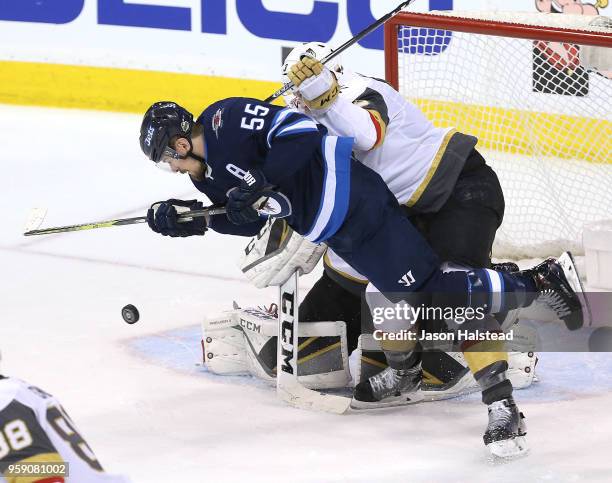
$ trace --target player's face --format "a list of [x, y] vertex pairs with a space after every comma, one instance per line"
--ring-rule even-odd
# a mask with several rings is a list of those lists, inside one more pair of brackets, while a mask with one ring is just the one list
[[204, 165], [199, 161], [190, 157], [184, 159], [170, 156], [164, 156], [158, 164], [159, 167], [169, 172], [175, 173], [188, 174], [196, 179], [202, 179], [204, 175], [205, 169]]
[[164, 151], [160, 159], [156, 164], [156, 166], [164, 171], [169, 172], [178, 172], [177, 165], [176, 161], [180, 161], [180, 157], [174, 149], [167, 147]]
[[183, 161], [186, 161], [186, 157], [189, 151], [190, 147], [189, 143], [184, 139], [179, 139], [175, 138], [170, 141], [170, 146], [166, 147], [157, 165], [161, 169], [165, 171], [174, 173], [178, 172], [183, 173], [188, 172]]
[[191, 145], [187, 139], [183, 138], [179, 138], [171, 140], [171, 145], [165, 149], [159, 161], [156, 165], [161, 169], [168, 172], [177, 173], [188, 174], [192, 177], [198, 180], [204, 179], [206, 168], [202, 162], [194, 158], [189, 156]]

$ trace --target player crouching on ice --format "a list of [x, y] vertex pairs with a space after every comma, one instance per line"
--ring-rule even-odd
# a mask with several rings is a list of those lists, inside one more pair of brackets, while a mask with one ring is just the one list
[[[226, 205], [227, 214], [178, 223], [178, 212], [200, 208], [202, 202], [171, 199], [153, 204], [148, 213], [149, 227], [158, 233], [168, 236], [204, 235], [208, 227], [220, 233], [253, 236], [261, 229], [265, 221], [258, 210], [266, 198], [272, 197], [291, 228], [310, 242], [317, 244], [324, 242], [352, 267], [367, 277], [372, 287], [395, 302], [416, 296], [429, 307], [471, 307], [491, 314], [530, 305], [541, 291], [553, 291], [567, 310], [566, 323], [581, 326], [584, 312], [576, 292], [575, 266], [550, 260], [526, 272], [506, 273], [483, 269], [444, 273], [440, 268], [440, 261], [427, 243], [405, 216], [396, 199], [378, 174], [352, 158], [353, 138], [327, 135], [326, 129], [297, 111], [246, 98], [231, 98], [218, 101], [206, 108], [195, 122], [189, 112], [173, 102], [157, 102], [146, 111], [141, 128], [140, 144], [145, 155], [159, 166], [166, 166], [172, 171], [188, 174], [194, 186], [215, 203]], [[510, 441], [523, 433], [518, 407], [510, 404], [490, 415], [489, 430], [493, 442]]]

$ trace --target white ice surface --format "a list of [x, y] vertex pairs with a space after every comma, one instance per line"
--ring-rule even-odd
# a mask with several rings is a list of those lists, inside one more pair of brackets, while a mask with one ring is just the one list
[[[527, 416], [531, 454], [527, 458], [500, 465], [489, 463], [481, 440], [487, 413], [477, 396], [386, 411], [335, 416], [293, 409], [276, 399], [272, 390], [247, 378], [220, 378], [204, 373], [195, 365], [200, 357], [200, 347], [175, 341], [177, 352], [192, 354], [193, 370], [177, 370], [170, 364], [157, 364], [133, 349], [135, 340], [172, 330], [199, 324], [207, 312], [229, 308], [234, 299], [245, 305], [272, 301], [276, 292], [255, 290], [242, 279], [235, 260], [245, 240], [208, 233], [204, 238], [162, 239], [141, 225], [30, 238], [20, 235], [30, 207], [45, 206], [50, 210], [44, 226], [62, 225], [144, 214], [150, 202], [171, 197], [187, 198], [197, 196], [187, 179], [159, 172], [144, 159], [138, 147], [140, 116], [0, 106], [0, 207], [0, 347], [3, 355], [2, 372], [31, 381], [59, 397], [108, 471], [127, 474], [136, 482], [419, 482], [468, 481], [497, 482], [540, 481], [545, 482], [612, 481], [610, 363], [604, 373], [585, 356], [542, 354], [543, 375], [538, 387], [515, 393], [518, 403]], [[124, 324], [119, 312], [127, 302], [140, 308], [141, 320], [135, 325]], [[556, 364], [553, 371], [546, 372], [547, 360]], [[563, 392], [554, 390], [563, 381]]]

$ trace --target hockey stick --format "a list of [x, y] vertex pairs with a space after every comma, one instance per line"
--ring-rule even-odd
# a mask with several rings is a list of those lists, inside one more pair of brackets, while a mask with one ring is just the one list
[[[277, 362], [277, 395], [292, 406], [307, 409], [313, 409], [338, 414], [342, 414], [349, 410], [351, 402], [350, 398], [322, 393], [304, 387], [298, 380], [298, 346], [299, 322], [298, 318], [299, 298], [297, 282], [299, 273], [295, 272], [286, 282], [279, 286], [279, 324]], [[325, 64], [377, 28], [413, 1], [413, 0], [404, 1], [392, 11], [382, 17], [328, 55], [320, 61]], [[270, 102], [287, 92], [294, 84], [290, 82], [267, 98], [263, 102]]]
[[30, 212], [24, 226], [24, 232], [27, 232], [35, 230], [39, 228], [43, 222], [47, 212], [46, 208], [33, 208]]
[[[147, 220], [147, 216], [109, 220], [97, 222], [41, 229], [37, 229], [42, 222], [46, 213], [46, 209], [40, 208], [35, 208], [31, 212], [27, 220], [24, 236], [28, 236], [70, 232], [117, 226], [145, 223]], [[271, 216], [280, 218], [290, 216], [292, 211], [291, 204], [287, 198], [281, 193], [269, 189], [261, 192], [261, 196], [252, 206], [262, 215]], [[226, 208], [220, 206], [214, 207], [213, 206], [199, 210], [194, 210], [179, 214], [178, 219], [179, 222], [191, 221], [191, 218], [207, 217], [226, 213]]]
[[299, 304], [298, 281], [298, 271], [292, 274], [288, 280], [279, 286], [279, 325], [277, 359], [277, 396], [292, 406], [304, 409], [318, 410], [336, 414], [343, 414], [350, 408], [351, 398], [322, 393], [305, 387], [298, 381], [298, 373], [299, 319], [298, 314]]
[[[413, 2], [415, 0], [409, 0], [403, 2], [390, 12], [380, 18], [343, 44], [321, 60], [321, 64], [325, 64], [337, 56], [386, 22], [386, 21]], [[266, 102], [271, 102], [282, 95], [293, 87], [293, 83], [290, 81], [263, 101]]]
[[[148, 220], [146, 216], [117, 219], [81, 224], [47, 228], [43, 229], [31, 229], [25, 232], [23, 236], [28, 236], [49, 234], [88, 230], [115, 226], [119, 226], [144, 223]], [[180, 214], [177, 219], [180, 221], [188, 221], [192, 218], [202, 217], [222, 214], [226, 213], [226, 207], [210, 208], [199, 210], [195, 210]]]

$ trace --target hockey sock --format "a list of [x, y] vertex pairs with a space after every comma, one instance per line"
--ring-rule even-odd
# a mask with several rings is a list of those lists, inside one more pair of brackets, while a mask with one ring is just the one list
[[421, 354], [420, 350], [417, 350], [417, 343], [412, 340], [391, 340], [385, 339], [379, 342], [386, 357], [388, 366], [396, 370], [409, 369], [415, 366], [421, 359]]
[[487, 269], [478, 269], [467, 272], [457, 271], [444, 273], [440, 271], [436, 272], [425, 284], [421, 291], [431, 293], [431, 305], [437, 307], [470, 307], [474, 308], [481, 307], [488, 313], [494, 314], [530, 305], [537, 295], [537, 289], [533, 280], [528, 276], [499, 272]]
[[413, 351], [407, 352], [401, 352], [395, 351], [383, 350], [387, 360], [388, 365], [392, 368], [396, 370], [409, 369], [415, 366], [420, 360], [421, 356], [420, 352]]
[[478, 383], [481, 389], [483, 402], [488, 405], [495, 401], [501, 400], [511, 396], [513, 388], [511, 383], [506, 377], [506, 372], [508, 368], [508, 355], [503, 350], [504, 343], [500, 341], [483, 341], [475, 343], [465, 343], [462, 347], [464, 357], [475, 379]]
[[480, 285], [482, 280], [482, 288], [486, 290], [489, 294], [488, 306], [489, 308], [488, 313], [498, 313], [513, 309], [530, 305], [537, 295], [537, 289], [534, 281], [531, 277], [486, 269], [479, 269], [468, 273], [468, 280], [474, 282], [471, 288], [477, 290], [482, 289]]
[[478, 383], [482, 390], [482, 400], [484, 404], [488, 405], [496, 401], [508, 398], [512, 395], [513, 389], [511, 381], [506, 378], [506, 371], [508, 368], [508, 361], [502, 360], [493, 363], [475, 373], [474, 377]]
[[511, 397], [513, 392], [513, 387], [511, 381], [505, 378], [504, 380], [491, 387], [482, 391], [482, 402], [487, 405], [492, 404], [493, 402], [502, 400]]

